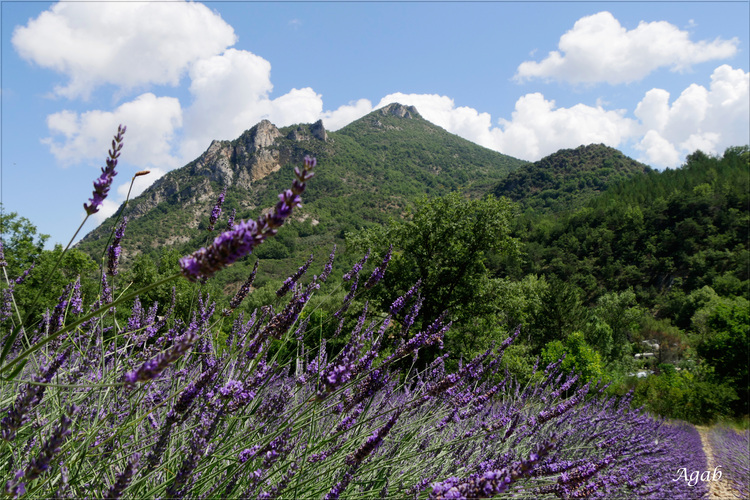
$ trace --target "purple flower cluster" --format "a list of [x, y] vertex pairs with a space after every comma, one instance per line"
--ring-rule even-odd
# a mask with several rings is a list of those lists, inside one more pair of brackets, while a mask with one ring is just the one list
[[[251, 288], [256, 276], [258, 268], [259, 261], [256, 261], [253, 270], [250, 275], [246, 280], [241, 287], [230, 301], [230, 309], [233, 310], [240, 306], [242, 302], [248, 294]], [[232, 311], [226, 311], [230, 313]]]
[[125, 375], [124, 380], [128, 385], [132, 385], [138, 382], [145, 382], [156, 378], [165, 368], [173, 363], [183, 356], [193, 345], [198, 338], [197, 333], [198, 325], [194, 321], [188, 328], [186, 332], [175, 340], [174, 346], [142, 364], [138, 369], [130, 372]]
[[210, 232], [214, 230], [214, 227], [221, 214], [224, 201], [226, 193], [226, 187], [221, 193], [218, 198], [217, 202], [213, 209], [209, 220], [209, 224], [208, 231]]
[[115, 175], [117, 175], [116, 168], [123, 144], [123, 136], [126, 130], [125, 126], [120, 125], [117, 132], [112, 142], [112, 146], [108, 153], [106, 161], [106, 167], [101, 168], [102, 174], [94, 182], [94, 189], [93, 194], [88, 203], [84, 203], [84, 208], [88, 216], [98, 212], [104, 200], [107, 196]]
[[127, 217], [123, 217], [123, 219], [115, 234], [114, 242], [108, 247], [108, 275], [113, 276], [118, 274], [118, 269], [117, 269], [122, 248], [121, 247], [121, 241], [124, 236], [125, 229], [128, 221]]
[[[31, 460], [25, 470], [18, 471], [13, 480], [8, 481], [5, 486], [5, 492], [15, 497], [25, 494], [25, 484], [37, 478], [50, 469], [52, 460], [61, 451], [61, 447], [72, 432], [70, 428], [72, 421], [67, 415], [62, 414], [58, 425], [53, 431], [50, 436], [44, 443], [37, 457]], [[74, 410], [71, 407], [70, 412]]]
[[66, 350], [55, 358], [39, 375], [35, 376], [31, 383], [24, 385], [21, 389], [19, 394], [6, 412], [6, 416], [0, 421], [0, 437], [6, 441], [10, 441], [14, 440], [16, 436], [16, 432], [24, 422], [26, 416], [36, 405], [40, 403], [43, 397], [47, 386], [38, 384], [41, 383], [45, 384], [50, 382], [70, 354], [70, 350]]
[[364, 287], [366, 290], [372, 288], [376, 284], [383, 278], [392, 254], [393, 245], [391, 244], [382, 261], [380, 265], [373, 271], [371, 275], [366, 282]]
[[291, 276], [286, 279], [280, 288], [276, 291], [276, 295], [281, 298], [291, 289], [306, 272], [313, 260], [313, 255], [311, 254], [306, 262]]
[[726, 427], [719, 426], [711, 429], [708, 434], [708, 440], [714, 454], [714, 463], [722, 466], [725, 481], [736, 491], [738, 498], [748, 498], [750, 494], [750, 430], [739, 431]]
[[295, 167], [296, 178], [291, 189], [286, 190], [278, 195], [279, 201], [272, 212], [260, 217], [257, 221], [241, 221], [230, 230], [223, 233], [217, 237], [209, 247], [200, 249], [192, 254], [179, 259], [183, 276], [192, 281], [213, 276], [218, 271], [252, 252], [253, 248], [260, 244], [269, 237], [275, 235], [278, 229], [291, 214], [293, 208], [302, 206], [300, 196], [305, 189], [306, 181], [313, 177], [313, 170], [316, 165], [316, 159], [305, 157], [303, 170]]
[[490, 498], [507, 490], [515, 482], [532, 474], [535, 465], [550, 452], [554, 445], [554, 439], [536, 446], [535, 450], [530, 454], [528, 460], [517, 462], [510, 467], [499, 470], [492, 470], [465, 479], [451, 478], [443, 482], [434, 484], [430, 499], [473, 499]]

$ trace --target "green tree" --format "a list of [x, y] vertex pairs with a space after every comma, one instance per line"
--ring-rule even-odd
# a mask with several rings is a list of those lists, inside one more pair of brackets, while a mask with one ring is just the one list
[[37, 234], [37, 228], [28, 219], [19, 216], [15, 211], [8, 214], [2, 213], [2, 205], [0, 205], [0, 230], [7, 268], [8, 277], [12, 279], [17, 277], [31, 266], [42, 252], [49, 235]]
[[[380, 293], [381, 305], [385, 308], [399, 295], [421, 279], [421, 295], [424, 300], [421, 313], [422, 324], [430, 324], [444, 311], [448, 311], [449, 317], [455, 323], [448, 341], [458, 345], [458, 332], [497, 312], [494, 306], [496, 298], [487, 265], [490, 254], [518, 252], [516, 240], [510, 236], [510, 224], [514, 214], [514, 205], [505, 198], [498, 199], [490, 196], [477, 200], [468, 200], [455, 192], [443, 197], [430, 200], [423, 198], [417, 202], [414, 211], [403, 220], [392, 220], [390, 224], [347, 235], [347, 246], [364, 251], [370, 248], [382, 257], [389, 245], [393, 244], [393, 256]], [[476, 346], [454, 345], [464, 352], [454, 354], [465, 354]], [[464, 344], [472, 339], [464, 338], [459, 344]]]
[[593, 383], [605, 378], [604, 366], [600, 354], [589, 345], [588, 345], [582, 332], [573, 332], [564, 341], [556, 340], [549, 343], [542, 351], [542, 356], [543, 366], [558, 360], [565, 354], [565, 359], [561, 365], [563, 372], [569, 372], [573, 370], [580, 375], [581, 379]]
[[632, 290], [627, 290], [623, 292], [610, 292], [597, 299], [596, 305], [592, 310], [585, 331], [587, 342], [596, 348], [606, 360], [611, 361], [619, 360], [625, 355], [629, 354], [629, 346], [633, 339], [633, 333], [639, 329], [641, 319], [643, 315], [643, 310], [636, 306], [636, 297]]
[[0, 288], [7, 287], [6, 277], [11, 280], [20, 276], [27, 270], [32, 269], [23, 283], [14, 289], [13, 297], [21, 315], [29, 318], [32, 322], [39, 321], [43, 312], [55, 306], [65, 286], [80, 277], [83, 301], [89, 301], [96, 295], [97, 282], [94, 276], [99, 268], [88, 255], [74, 248], [69, 249], [61, 261], [59, 260], [64, 248], [58, 244], [51, 250], [44, 250], [44, 246], [49, 236], [37, 233], [37, 228], [31, 221], [13, 212], [9, 214], [0, 214], [0, 222], [5, 260], [7, 264]]
[[740, 397], [733, 408], [737, 415], [748, 414], [749, 410], [748, 402], [750, 397], [750, 378], [748, 374], [748, 356], [750, 352], [750, 304], [747, 299], [740, 297], [732, 299], [723, 299], [716, 302], [708, 313], [704, 317], [706, 331], [703, 340], [697, 345], [697, 352], [713, 369], [715, 382], [725, 383], [734, 388]]
[[543, 307], [534, 320], [531, 335], [537, 351], [550, 342], [556, 340], [563, 340], [571, 333], [582, 328], [585, 324], [588, 312], [582, 301], [582, 293], [577, 286], [567, 283], [553, 275], [548, 280], [548, 286], [543, 294]]

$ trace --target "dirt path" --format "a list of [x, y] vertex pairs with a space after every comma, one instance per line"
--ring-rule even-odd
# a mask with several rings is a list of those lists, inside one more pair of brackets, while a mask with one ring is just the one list
[[[722, 469], [722, 478], [718, 481], [709, 481], [709, 500], [737, 500], [739, 496], [725, 478], [726, 472]], [[708, 466], [708, 470], [713, 471], [716, 466], [723, 465], [715, 463], [715, 460], [712, 448], [709, 442], [708, 435], [709, 427], [696, 426], [701, 438], [703, 448], [707, 458]]]

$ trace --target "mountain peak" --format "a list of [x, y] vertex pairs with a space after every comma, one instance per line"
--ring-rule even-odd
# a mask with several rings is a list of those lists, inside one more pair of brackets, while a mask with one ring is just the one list
[[379, 110], [380, 114], [384, 116], [392, 115], [401, 118], [411, 119], [414, 118], [421, 118], [421, 116], [417, 110], [415, 106], [409, 106], [403, 105], [399, 103], [392, 103], [385, 106]]

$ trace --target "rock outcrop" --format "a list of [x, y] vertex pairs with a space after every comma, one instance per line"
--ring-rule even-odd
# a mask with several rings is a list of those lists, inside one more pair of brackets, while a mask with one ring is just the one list
[[392, 103], [380, 109], [379, 111], [383, 116], [392, 115], [401, 118], [411, 119], [416, 118], [421, 118], [421, 116], [418, 112], [415, 106], [408, 106], [397, 103]]

